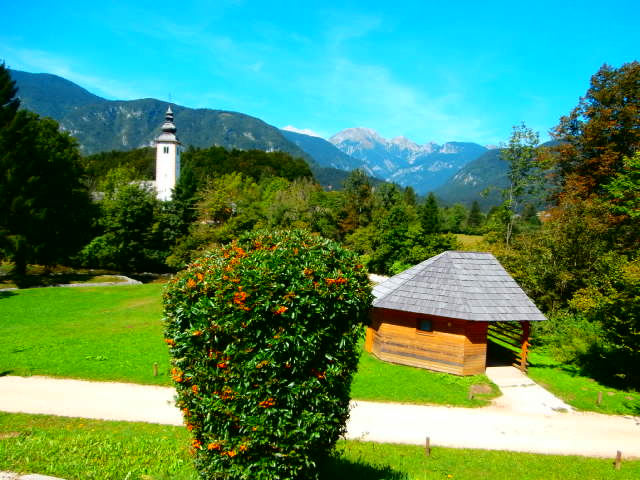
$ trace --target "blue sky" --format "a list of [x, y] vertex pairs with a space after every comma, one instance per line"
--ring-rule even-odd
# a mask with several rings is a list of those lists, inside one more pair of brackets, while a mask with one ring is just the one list
[[11, 69], [58, 74], [75, 82], [94, 93], [112, 99], [158, 98], [189, 107], [231, 110], [255, 116], [275, 126], [309, 129], [326, 138], [348, 127], [371, 127], [387, 139], [403, 135], [418, 143], [456, 141], [496, 144], [508, 140], [512, 126], [524, 121], [546, 140], [548, 131], [575, 106], [588, 87], [590, 78], [605, 62], [615, 67], [640, 58], [640, 4], [637, 0], [504, 2], [500, 1], [341, 2], [238, 0], [154, 2], [146, 1], [102, 1], [96, 8], [85, 1], [48, 2], [34, 0], [9, 3], [3, 6], [4, 21], [0, 33], [0, 57]]

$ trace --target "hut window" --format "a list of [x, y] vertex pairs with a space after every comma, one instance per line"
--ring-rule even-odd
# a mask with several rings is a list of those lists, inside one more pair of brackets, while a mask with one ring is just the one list
[[421, 331], [422, 332], [433, 332], [433, 325], [432, 320], [428, 319], [418, 319], [417, 322], [417, 330]]

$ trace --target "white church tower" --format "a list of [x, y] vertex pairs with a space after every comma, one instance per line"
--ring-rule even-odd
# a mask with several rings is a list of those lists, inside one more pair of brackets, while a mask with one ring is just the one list
[[180, 161], [181, 145], [176, 136], [176, 127], [173, 121], [173, 113], [169, 105], [166, 113], [165, 120], [162, 126], [162, 133], [156, 138], [156, 185], [157, 197], [159, 200], [166, 201], [171, 199], [172, 191], [175, 187], [180, 174]]

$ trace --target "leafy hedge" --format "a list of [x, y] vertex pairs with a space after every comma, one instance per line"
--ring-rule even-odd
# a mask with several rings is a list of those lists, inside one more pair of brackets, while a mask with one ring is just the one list
[[177, 388], [178, 406], [182, 409], [186, 425], [191, 432], [196, 465], [203, 478], [271, 479], [276, 478], [316, 478], [317, 464], [330, 453], [340, 435], [344, 433], [349, 411], [350, 384], [357, 367], [359, 355], [358, 343], [371, 301], [370, 288], [365, 270], [354, 254], [331, 241], [297, 230], [286, 232], [250, 234], [199, 259], [182, 272], [168, 285], [164, 296], [166, 336], [173, 363], [172, 375]]

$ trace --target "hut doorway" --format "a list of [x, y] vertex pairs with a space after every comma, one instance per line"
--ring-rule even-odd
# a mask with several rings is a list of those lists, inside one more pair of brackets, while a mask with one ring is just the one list
[[527, 320], [520, 322], [490, 322], [488, 327], [487, 338], [487, 366], [512, 365], [526, 373], [528, 365], [528, 357], [530, 341], [530, 324]]

